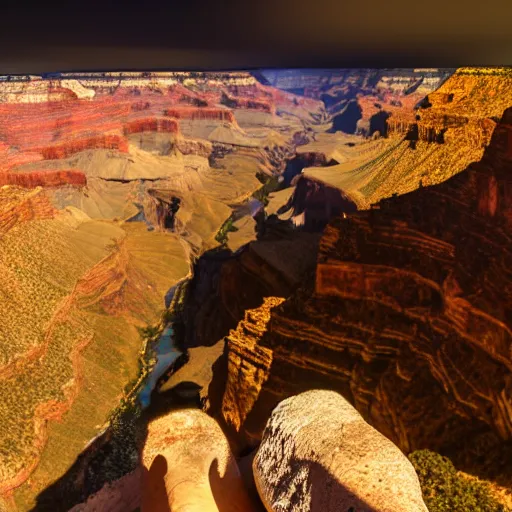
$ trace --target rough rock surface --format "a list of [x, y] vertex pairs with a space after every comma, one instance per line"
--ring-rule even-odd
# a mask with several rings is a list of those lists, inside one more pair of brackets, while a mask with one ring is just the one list
[[428, 512], [423, 500], [418, 478], [412, 465], [396, 446], [364, 421], [358, 412], [340, 395], [332, 391], [314, 390], [284, 400], [274, 410], [267, 424], [262, 441], [253, 463], [255, 481], [262, 500], [269, 512], [331, 512]]
[[34, 188], [38, 187], [51, 188], [60, 187], [68, 185], [76, 187], [83, 187], [87, 185], [87, 179], [84, 173], [79, 170], [69, 169], [71, 170], [49, 170], [26, 172], [8, 172], [0, 173], [0, 186], [7, 185], [13, 185], [25, 188]]
[[7, 185], [3, 185], [0, 189], [0, 237], [17, 224], [23, 222], [34, 219], [50, 219], [54, 217], [57, 212], [46, 195], [43, 190], [39, 187], [32, 191], [28, 191]]
[[228, 442], [218, 424], [210, 417], [198, 410], [192, 409], [175, 411], [152, 421], [148, 427], [148, 435], [142, 454], [142, 460], [144, 467], [142, 485], [142, 512], [156, 512], [168, 510], [175, 512], [249, 512], [253, 509], [242, 482], [236, 462], [231, 453]]
[[[381, 202], [379, 208], [335, 219], [325, 231], [320, 247], [316, 277], [284, 303], [266, 314], [267, 328], [256, 345], [273, 359], [268, 378], [259, 378], [263, 385], [239, 432], [248, 440], [260, 438], [267, 418], [278, 400], [315, 387], [328, 388], [341, 392], [371, 424], [406, 452], [427, 447], [468, 463], [487, 455], [489, 448], [512, 439], [511, 291], [512, 210], [510, 166], [512, 161], [512, 109], [506, 111], [482, 160], [445, 183]], [[226, 345], [228, 354], [235, 346], [241, 372], [251, 375], [255, 352], [252, 338], [243, 355], [244, 335], [232, 330]], [[228, 389], [224, 398], [237, 397], [237, 389]], [[224, 410], [238, 408], [224, 404]], [[230, 385], [241, 386], [228, 378]]]

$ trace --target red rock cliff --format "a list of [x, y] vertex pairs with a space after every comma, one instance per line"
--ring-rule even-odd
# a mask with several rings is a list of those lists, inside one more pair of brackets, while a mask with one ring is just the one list
[[128, 152], [128, 145], [125, 139], [116, 135], [104, 135], [102, 136], [91, 137], [72, 140], [65, 143], [53, 146], [49, 146], [41, 149], [41, 152], [44, 158], [50, 160], [61, 159], [66, 158], [71, 155], [78, 152], [90, 149], [112, 149], [124, 152]]
[[175, 134], [179, 133], [179, 125], [177, 120], [173, 119], [167, 119], [165, 118], [161, 119], [154, 117], [150, 117], [133, 121], [126, 124], [123, 129], [125, 135], [133, 133], [147, 132], [148, 131], [164, 133], [171, 133]]
[[33, 188], [41, 186], [47, 188], [60, 187], [66, 185], [82, 187], [87, 185], [87, 179], [84, 173], [78, 170], [38, 170], [27, 172], [8, 172], [0, 173], [0, 186], [5, 185], [13, 185], [25, 188]]
[[202, 120], [206, 120], [227, 121], [231, 123], [236, 123], [233, 113], [229, 110], [225, 109], [205, 107], [204, 108], [180, 107], [178, 108], [171, 108], [164, 111], [165, 115], [179, 119]]

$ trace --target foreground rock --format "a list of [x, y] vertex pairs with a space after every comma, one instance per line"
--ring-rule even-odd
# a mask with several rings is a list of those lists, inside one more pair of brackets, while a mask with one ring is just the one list
[[428, 512], [422, 498], [419, 481], [412, 465], [396, 446], [365, 422], [357, 411], [340, 395], [332, 391], [314, 390], [287, 399], [279, 404], [272, 414], [265, 430], [263, 440], [253, 464], [254, 477], [262, 500], [268, 511], [277, 512], [294, 511], [421, 512]]
[[254, 510], [245, 491], [236, 462], [232, 455], [227, 441], [217, 422], [199, 410], [186, 409], [174, 412], [156, 419], [148, 427], [148, 435], [142, 454], [142, 460], [144, 467], [142, 481], [142, 512], [158, 512], [162, 511], [185, 512], [248, 512]]

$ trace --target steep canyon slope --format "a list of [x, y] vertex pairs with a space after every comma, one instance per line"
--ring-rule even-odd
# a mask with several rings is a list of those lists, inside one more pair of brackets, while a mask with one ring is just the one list
[[244, 320], [226, 337], [224, 391], [213, 412], [223, 419], [244, 446], [257, 444], [272, 408], [283, 398], [308, 389], [324, 388], [337, 390], [350, 400], [366, 420], [406, 452], [427, 447], [449, 455], [475, 472], [479, 465], [491, 464], [494, 477], [510, 486], [510, 468], [505, 457], [501, 466], [497, 451], [506, 449], [512, 437], [511, 294], [510, 284], [512, 219], [511, 215], [512, 107], [500, 117], [482, 159], [443, 183], [379, 202], [378, 207], [335, 218], [322, 235], [315, 273], [290, 298], [266, 297], [262, 306], [247, 312]]
[[[0, 83], [0, 283], [3, 320], [0, 330], [0, 509], [25, 511], [35, 506], [37, 495], [67, 472], [90, 441], [107, 429], [112, 412], [141, 384], [141, 358], [147, 357], [139, 329], [157, 324], [165, 308], [165, 296], [176, 283], [190, 275], [192, 261], [204, 251], [218, 246], [216, 235], [237, 206], [246, 202], [262, 185], [262, 177], [278, 173], [295, 147], [297, 134], [303, 133], [323, 106], [321, 102], [298, 97], [258, 83], [249, 73], [126, 73], [98, 74], [91, 73], [42, 77], [10, 77]], [[288, 113], [279, 116], [276, 109], [284, 109]]]
[[383, 198], [410, 192], [420, 187], [441, 183], [465, 169], [470, 163], [479, 161], [489, 143], [496, 125], [503, 112], [512, 102], [512, 76], [510, 69], [490, 68], [461, 68], [443, 82], [439, 89], [429, 93], [416, 109], [408, 108], [396, 109], [386, 120], [388, 137], [359, 141], [352, 135], [341, 133], [319, 133], [307, 144], [300, 147], [297, 156], [299, 177], [342, 190], [359, 208], [366, 209]]

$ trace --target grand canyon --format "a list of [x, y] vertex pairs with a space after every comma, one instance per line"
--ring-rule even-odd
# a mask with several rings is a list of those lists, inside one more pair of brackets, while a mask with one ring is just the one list
[[[508, 511], [512, 506], [512, 76], [511, 68], [410, 69], [265, 69], [227, 72], [82, 72], [0, 76], [0, 511], [102, 512], [203, 511]], [[424, 470], [426, 463], [450, 465], [450, 490]]]

